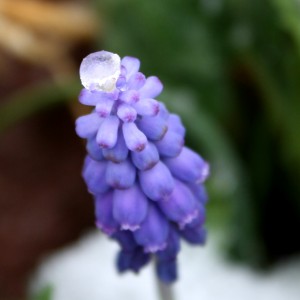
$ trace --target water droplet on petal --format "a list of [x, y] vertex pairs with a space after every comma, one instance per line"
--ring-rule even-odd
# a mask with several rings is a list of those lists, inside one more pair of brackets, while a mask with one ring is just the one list
[[121, 72], [121, 62], [120, 57], [116, 54], [111, 53], [106, 51], [99, 51], [91, 54], [84, 58], [81, 64], [80, 69], [80, 77], [82, 84], [86, 89], [91, 90], [110, 92], [114, 90], [116, 86], [116, 82]]

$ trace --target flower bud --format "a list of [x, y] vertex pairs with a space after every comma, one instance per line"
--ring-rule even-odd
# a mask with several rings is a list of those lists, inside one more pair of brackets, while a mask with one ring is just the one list
[[119, 163], [115, 163], [110, 161], [107, 163], [107, 167], [105, 175], [105, 179], [108, 185], [116, 189], [127, 189], [133, 185], [135, 181], [136, 175], [136, 171], [134, 167], [130, 161], [129, 160], [125, 160], [125, 161]]
[[174, 181], [172, 176], [170, 172], [166, 166], [162, 162], [158, 162], [154, 167], [148, 170], [142, 171], [139, 172], [139, 178], [141, 187], [144, 193], [152, 200], [156, 201], [168, 197], [172, 193], [174, 186]]
[[141, 99], [144, 98], [155, 98], [162, 92], [163, 88], [163, 86], [160, 80], [155, 76], [151, 76], [149, 77], [148, 77], [145, 83], [140, 90], [139, 89]]
[[151, 140], [156, 141], [161, 140], [164, 136], [168, 129], [167, 122], [166, 120], [158, 116], [154, 117], [145, 116], [136, 122], [139, 129]]
[[100, 116], [96, 113], [93, 113], [79, 117], [76, 121], [76, 134], [82, 138], [91, 138], [95, 136], [97, 132], [103, 121], [103, 119], [99, 117]]
[[144, 247], [145, 252], [156, 252], [164, 249], [167, 245], [167, 241], [169, 230], [169, 223], [158, 209], [153, 204], [149, 204], [148, 212], [146, 217], [144, 221], [141, 225], [140, 228], [133, 233], [135, 239], [138, 244]]
[[103, 156], [102, 150], [97, 143], [95, 139], [96, 138], [89, 138], [86, 145], [86, 149], [90, 157], [95, 160], [99, 161], [103, 160], [104, 157]]
[[167, 197], [163, 199], [158, 202], [159, 207], [169, 220], [176, 222], [182, 228], [187, 224], [193, 221], [197, 217], [199, 212], [198, 207], [198, 203], [192, 193], [186, 185], [176, 180], [175, 182], [175, 186], [171, 194]]
[[122, 130], [119, 128], [117, 140], [116, 144], [113, 148], [109, 149], [103, 149], [102, 151], [103, 155], [106, 159], [116, 163], [119, 163], [123, 161], [127, 158], [128, 154], [128, 149], [125, 143], [125, 141], [123, 135]]
[[138, 129], [135, 123], [124, 123], [122, 127], [124, 136], [125, 142], [129, 150], [134, 151], [140, 152], [144, 149], [147, 143], [147, 139], [144, 133]]
[[89, 192], [96, 195], [102, 193], [106, 192], [109, 188], [109, 186], [106, 182], [104, 178], [105, 178], [105, 175], [107, 166], [107, 162], [103, 161], [96, 161], [87, 156], [85, 160], [82, 175], [85, 181], [88, 188]]
[[121, 226], [121, 230], [127, 230], [134, 231], [141, 227], [139, 226], [145, 218], [147, 214], [148, 208], [148, 200], [142, 192], [137, 184], [135, 184], [128, 189], [122, 190], [115, 190], [113, 196], [113, 214], [114, 218]]
[[137, 247], [134, 251], [128, 252], [121, 250], [118, 255], [117, 260], [117, 267], [119, 272], [121, 273], [130, 270], [136, 273], [138, 273], [142, 267], [146, 265], [150, 260], [150, 256], [149, 254], [144, 252], [142, 247]]
[[148, 142], [145, 148], [145, 149], [140, 152], [132, 152], [131, 154], [131, 158], [134, 165], [140, 170], [147, 170], [152, 168], [159, 160], [159, 155], [157, 149], [153, 143]]
[[164, 162], [170, 170], [173, 175], [179, 179], [183, 181], [190, 182], [196, 182], [201, 183], [205, 181], [209, 174], [209, 166], [207, 162], [202, 159], [199, 155], [187, 147], [184, 147], [178, 157], [172, 158], [168, 158], [164, 159]]
[[184, 228], [182, 231], [180, 231], [181, 236], [188, 242], [192, 244], [196, 244], [203, 245], [205, 244], [206, 240], [207, 233], [205, 228], [202, 226], [196, 226], [191, 228], [189, 227]]
[[104, 149], [110, 149], [114, 147], [117, 141], [118, 129], [120, 121], [119, 120], [116, 116], [110, 116], [106, 118], [105, 118], [98, 131], [96, 138], [96, 140], [99, 146]]
[[112, 198], [113, 196], [112, 191], [110, 191], [104, 194], [100, 195], [98, 195], [95, 199], [95, 205], [96, 223], [97, 227], [107, 234], [110, 235], [117, 231], [119, 227], [119, 225], [115, 220], [113, 217], [112, 208]]

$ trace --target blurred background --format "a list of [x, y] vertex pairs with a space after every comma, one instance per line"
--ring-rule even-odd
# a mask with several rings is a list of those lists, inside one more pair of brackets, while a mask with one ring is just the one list
[[118, 54], [138, 57], [142, 63], [141, 71], [147, 75], [157, 75], [164, 84], [165, 90], [158, 99], [165, 102], [170, 110], [180, 114], [187, 129], [187, 144], [197, 150], [212, 164], [212, 176], [208, 183], [210, 202], [208, 206], [208, 226], [211, 232], [217, 231], [222, 238], [218, 246], [226, 259], [254, 268], [258, 272], [268, 272], [275, 264], [300, 255], [300, 0], [154, 0], [150, 1], [128, 0], [95, 0], [89, 1], [61, 0], [0, 0], [0, 224], [0, 299], [25, 299], [29, 278], [44, 256], [76, 240], [93, 227], [93, 204], [80, 177], [85, 145], [74, 134], [74, 119], [85, 112], [76, 99], [81, 87], [78, 70], [81, 61], [87, 54], [104, 49]]

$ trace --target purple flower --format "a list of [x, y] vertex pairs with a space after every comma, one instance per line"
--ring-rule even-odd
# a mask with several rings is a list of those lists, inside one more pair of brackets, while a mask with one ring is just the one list
[[162, 91], [163, 85], [156, 76], [147, 77], [139, 71], [140, 62], [137, 58], [125, 57], [121, 60], [118, 55], [103, 51], [87, 55], [80, 68], [80, 76], [84, 87], [79, 96], [79, 100], [82, 104], [93, 107], [92, 113], [76, 119], [76, 131], [78, 136], [87, 140], [86, 148], [87, 153], [82, 174], [89, 192], [95, 197], [96, 226], [119, 243], [121, 248], [117, 258], [117, 267], [120, 272], [130, 270], [137, 272], [151, 260], [150, 252], [155, 256], [157, 277], [162, 281], [168, 283], [174, 282], [177, 277], [177, 256], [180, 250], [180, 238], [192, 244], [204, 244], [206, 238], [205, 221], [205, 205], [208, 199], [204, 184], [209, 174], [209, 165], [202, 157], [192, 150], [184, 146], [185, 129], [179, 116], [169, 113], [164, 104], [155, 99]]

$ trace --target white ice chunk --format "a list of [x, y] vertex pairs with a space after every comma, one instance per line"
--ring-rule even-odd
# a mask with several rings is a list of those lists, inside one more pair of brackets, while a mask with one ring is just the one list
[[121, 61], [120, 57], [116, 54], [105, 51], [98, 52], [92, 53], [83, 59], [80, 68], [80, 78], [83, 86], [87, 89], [92, 91], [92, 90], [109, 92], [114, 90], [116, 86], [116, 82], [120, 74], [121, 70]]

